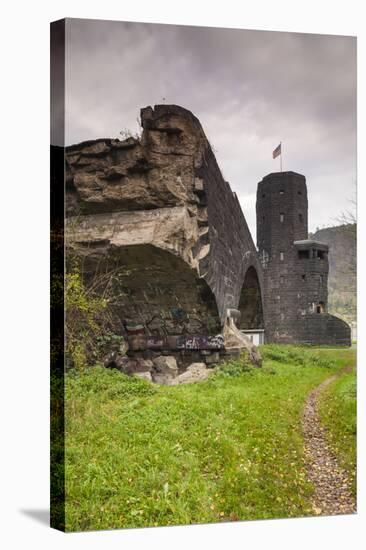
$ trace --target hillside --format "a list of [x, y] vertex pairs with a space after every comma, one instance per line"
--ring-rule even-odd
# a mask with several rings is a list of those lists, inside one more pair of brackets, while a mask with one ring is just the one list
[[329, 305], [329, 312], [337, 315], [343, 318], [350, 323], [356, 322], [356, 250], [356, 238], [357, 224], [346, 224], [339, 226], [324, 228], [315, 232], [311, 237], [329, 245], [329, 297], [328, 301]]

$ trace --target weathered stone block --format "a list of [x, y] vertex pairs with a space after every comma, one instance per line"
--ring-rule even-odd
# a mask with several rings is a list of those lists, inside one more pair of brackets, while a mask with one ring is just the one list
[[168, 355], [170, 356], [158, 356], [157, 358], [153, 359], [153, 365], [154, 367], [157, 372], [177, 372], [178, 369], [176, 360], [174, 356]]
[[220, 356], [219, 352], [213, 352], [211, 353], [205, 357], [205, 361], [207, 364], [211, 364], [218, 363], [220, 360]]
[[138, 358], [136, 361], [136, 365], [134, 370], [135, 374], [137, 372], [144, 372], [151, 371], [154, 365], [153, 366], [153, 361], [148, 359]]
[[159, 356], [153, 360], [153, 367], [151, 371], [153, 381], [157, 383], [164, 384], [171, 384], [173, 379], [178, 375], [178, 368], [176, 360], [174, 356]]
[[195, 178], [194, 184], [194, 188], [197, 193], [202, 193], [204, 190], [204, 184], [203, 179], [199, 178]]
[[205, 363], [194, 363], [189, 366], [185, 372], [181, 374], [172, 381], [171, 385], [176, 385], [197, 382], [205, 379], [209, 377], [210, 371], [206, 367]]

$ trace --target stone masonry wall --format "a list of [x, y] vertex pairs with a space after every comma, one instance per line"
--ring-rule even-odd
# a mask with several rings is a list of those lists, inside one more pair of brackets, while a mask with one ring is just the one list
[[[69, 257], [77, 256], [82, 263], [84, 275], [91, 285], [100, 277], [97, 287], [101, 293], [113, 295], [112, 311], [123, 335], [140, 334], [135, 343], [136, 351], [143, 352], [148, 340], [162, 349], [166, 346], [180, 354], [187, 349], [204, 349], [208, 354], [222, 348], [215, 339], [222, 330], [228, 310], [241, 312], [240, 329], [265, 328], [266, 341], [319, 343], [348, 341], [348, 326], [327, 314], [327, 289], [328, 261], [326, 256], [308, 259], [300, 258], [297, 242], [308, 241], [307, 190], [304, 176], [291, 172], [272, 173], [259, 182], [257, 197], [257, 221], [258, 253], [237, 198], [223, 177], [200, 122], [190, 111], [176, 105], [158, 105], [141, 109], [142, 136], [121, 140], [105, 138], [69, 146], [66, 152], [66, 244]], [[314, 304], [322, 304], [322, 314], [314, 313]]]
[[[67, 244], [69, 252], [82, 259], [84, 272], [91, 282], [102, 272], [107, 276], [99, 289], [103, 294], [108, 281], [108, 291], [118, 297], [112, 307], [122, 332], [141, 330], [147, 338], [156, 337], [167, 343], [166, 337], [215, 335], [221, 331], [228, 308], [238, 308], [246, 274], [250, 268], [255, 274], [244, 302], [249, 309], [260, 313], [263, 325], [263, 311], [261, 296], [262, 272], [254, 244], [237, 198], [223, 178], [209, 143], [197, 118], [187, 110], [173, 105], [159, 105], [141, 109], [142, 137], [123, 140], [104, 139], [73, 145], [67, 149]], [[252, 312], [247, 318], [247, 323], [256, 318]], [[188, 338], [187, 346], [193, 343]]]
[[339, 319], [327, 314], [328, 259], [327, 254], [327, 246], [308, 240], [308, 213], [307, 190], [304, 176], [291, 172], [269, 174], [258, 184], [257, 197], [257, 235], [259, 254], [261, 258], [264, 272], [264, 300], [266, 304], [266, 341], [308, 343], [349, 343], [349, 326]]

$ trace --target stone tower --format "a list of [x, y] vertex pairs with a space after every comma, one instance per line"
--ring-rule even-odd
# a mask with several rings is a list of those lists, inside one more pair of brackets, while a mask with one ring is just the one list
[[257, 244], [264, 275], [264, 295], [266, 323], [266, 342], [301, 343], [340, 343], [349, 344], [349, 327], [342, 320], [327, 314], [328, 248], [326, 244], [308, 239], [308, 206], [306, 180], [303, 175], [291, 171], [268, 174], [258, 185], [257, 194]]

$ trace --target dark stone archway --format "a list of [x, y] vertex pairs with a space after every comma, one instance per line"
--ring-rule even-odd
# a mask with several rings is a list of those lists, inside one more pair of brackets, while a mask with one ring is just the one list
[[113, 247], [99, 255], [95, 249], [91, 254], [90, 247], [84, 261], [84, 270], [87, 286], [93, 285], [98, 293], [109, 298], [109, 305], [123, 332], [139, 327], [142, 332], [148, 336], [190, 335], [195, 334], [216, 335], [221, 329], [220, 320], [215, 298], [213, 293], [204, 279], [200, 278], [197, 272], [178, 256], [154, 246], [142, 244], [119, 247]]
[[259, 281], [256, 269], [251, 265], [247, 270], [245, 276], [240, 296], [239, 304], [238, 308], [241, 314], [239, 325], [239, 330], [264, 329], [264, 324], [262, 300], [262, 295]]

